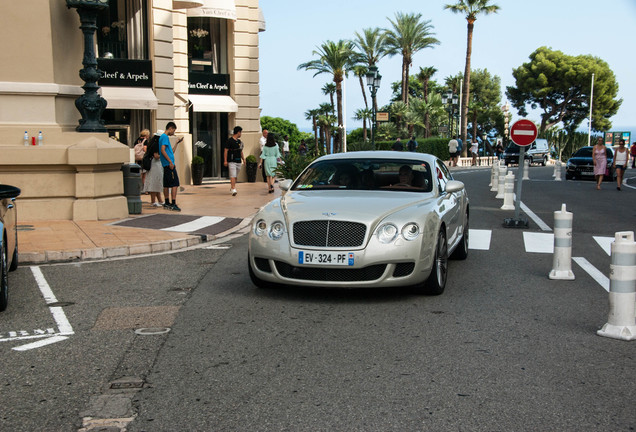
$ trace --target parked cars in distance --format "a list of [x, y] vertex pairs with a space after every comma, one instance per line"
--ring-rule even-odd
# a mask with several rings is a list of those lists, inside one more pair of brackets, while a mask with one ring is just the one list
[[0, 311], [4, 311], [8, 304], [8, 293], [9, 287], [8, 272], [16, 269], [18, 265], [18, 249], [17, 226], [17, 211], [15, 199], [21, 192], [19, 188], [12, 186], [0, 184], [0, 231], [2, 235], [0, 237]]
[[378, 151], [338, 153], [317, 158], [294, 180], [279, 181], [279, 186], [287, 192], [281, 197], [270, 202], [257, 213], [249, 236], [248, 263], [250, 277], [257, 287], [266, 287], [274, 284], [321, 287], [354, 288], [414, 286], [423, 293], [437, 295], [444, 291], [448, 272], [448, 257], [466, 259], [468, 251], [469, 202], [463, 183], [454, 180], [444, 163], [436, 157], [429, 154]]
[[[577, 150], [567, 162], [566, 165], [566, 179], [569, 179], [587, 177], [594, 178], [593, 150], [593, 146], [586, 146]], [[607, 171], [609, 175], [605, 177], [614, 178], [615, 173], [612, 167], [614, 155], [613, 151], [610, 147], [606, 147], [607, 161]]]
[[[536, 139], [534, 143], [526, 147], [525, 159], [529, 161], [530, 164], [540, 164], [544, 167], [546, 165], [550, 154], [550, 147], [546, 139]], [[519, 161], [520, 147], [514, 143], [510, 143], [504, 151], [503, 156], [505, 165], [511, 165], [518, 164]]]

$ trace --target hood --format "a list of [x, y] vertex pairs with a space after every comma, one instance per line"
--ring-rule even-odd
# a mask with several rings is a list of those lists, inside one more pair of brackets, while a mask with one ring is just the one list
[[591, 157], [571, 157], [573, 158], [568, 159], [567, 163], [569, 163], [573, 165], [582, 165], [593, 164], [593, 161]]
[[373, 221], [382, 219], [392, 213], [413, 205], [423, 205], [434, 199], [433, 193], [423, 193], [388, 191], [296, 191], [288, 192], [281, 200], [281, 206], [289, 223], [301, 220], [318, 220], [325, 219], [355, 221], [367, 224]]

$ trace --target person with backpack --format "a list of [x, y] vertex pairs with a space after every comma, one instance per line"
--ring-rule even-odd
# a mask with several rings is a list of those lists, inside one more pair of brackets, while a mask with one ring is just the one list
[[146, 171], [142, 166], [143, 158], [146, 153], [148, 142], [150, 135], [150, 131], [147, 129], [145, 129], [140, 132], [140, 136], [136, 141], [134, 148], [135, 163], [142, 167], [141, 171], [142, 187], [145, 183]]

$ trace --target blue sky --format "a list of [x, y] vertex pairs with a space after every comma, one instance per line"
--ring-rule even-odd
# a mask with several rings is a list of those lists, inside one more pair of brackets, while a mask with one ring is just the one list
[[[375, 0], [323, 0], [317, 1], [261, 0], [260, 4], [266, 20], [267, 30], [260, 33], [260, 83], [262, 115], [281, 117], [291, 121], [304, 130], [311, 128], [310, 122], [304, 119], [304, 112], [329, 100], [320, 90], [331, 78], [325, 74], [313, 77], [313, 72], [296, 69], [298, 65], [316, 58], [311, 52], [325, 40], [353, 39], [356, 31], [371, 27], [388, 28], [387, 16], [393, 18], [396, 12], [421, 13], [424, 20], [430, 20], [440, 45], [415, 53], [410, 73], [416, 73], [420, 67], [434, 66], [438, 71], [432, 78], [442, 83], [445, 77], [463, 72], [466, 52], [466, 21], [464, 16], [443, 9], [444, 5], [456, 0], [402, 0], [390, 2]], [[615, 74], [619, 85], [619, 97], [624, 101], [618, 113], [612, 118], [613, 130], [632, 128], [632, 140], [636, 140], [636, 57], [634, 52], [636, 37], [636, 0], [492, 0], [501, 8], [499, 13], [479, 17], [475, 24], [473, 42], [472, 69], [485, 69], [501, 78], [503, 101], [506, 86], [514, 85], [512, 70], [528, 60], [528, 56], [538, 47], [547, 46], [570, 55], [593, 55], [606, 61]], [[383, 84], [378, 93], [378, 105], [387, 104], [391, 96], [390, 83], [401, 79], [401, 56], [383, 58], [379, 64]], [[346, 83], [347, 130], [362, 126], [351, 118], [355, 110], [364, 106], [358, 81], [350, 75]], [[532, 113], [527, 118], [538, 121], [538, 114]], [[520, 118], [513, 109], [513, 120]]]

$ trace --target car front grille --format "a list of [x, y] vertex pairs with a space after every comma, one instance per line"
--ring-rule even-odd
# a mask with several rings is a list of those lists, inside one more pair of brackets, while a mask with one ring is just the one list
[[394, 270], [393, 275], [393, 277], [404, 277], [410, 275], [413, 271], [415, 266], [415, 262], [406, 262], [402, 263], [397, 263]]
[[293, 223], [293, 241], [295, 245], [302, 246], [325, 247], [358, 247], [363, 245], [366, 233], [366, 226], [360, 223], [343, 221], [323, 220], [317, 220], [313, 221], [304, 221]]
[[360, 268], [353, 269], [349, 268], [325, 268], [303, 267], [293, 266], [284, 262], [276, 261], [275, 263], [277, 271], [285, 278], [304, 280], [332, 282], [344, 282], [371, 281], [379, 279], [383, 274], [386, 268], [386, 264], [381, 264]]

